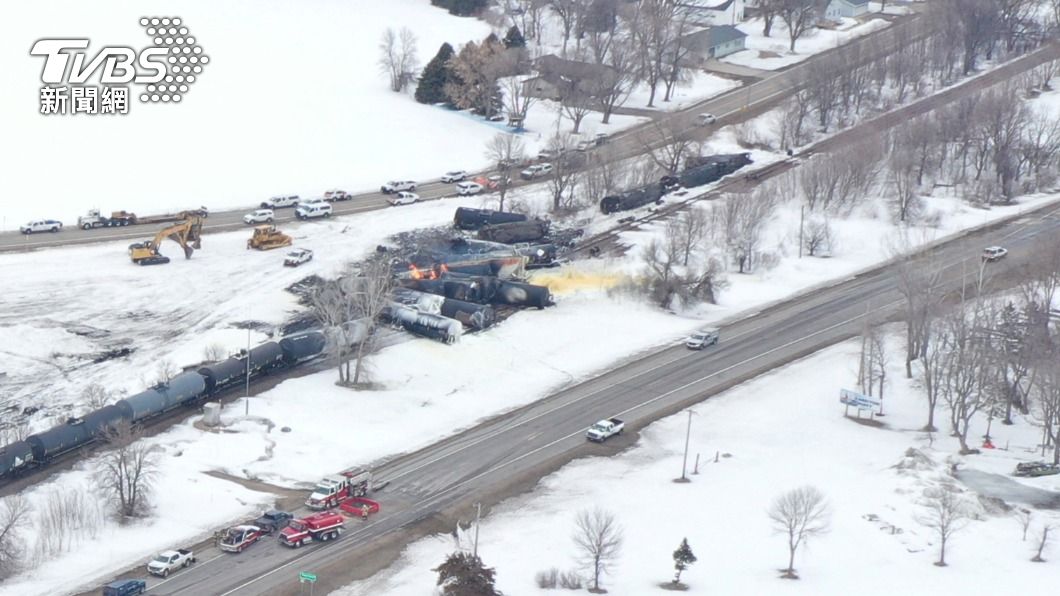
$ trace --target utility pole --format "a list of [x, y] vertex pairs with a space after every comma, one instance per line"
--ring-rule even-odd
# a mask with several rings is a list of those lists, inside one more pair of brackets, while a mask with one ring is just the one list
[[473, 557], [477, 558], [477, 552], [479, 533], [479, 528], [481, 513], [481, 503], [476, 503], [475, 505], [477, 510], [476, 514], [475, 529], [474, 541], [473, 546]]
[[799, 236], [798, 257], [801, 259], [803, 255], [803, 247], [804, 215], [805, 205], [800, 205], [800, 217]]
[[251, 330], [248, 326], [248, 338], [245, 358], [246, 362], [245, 396], [245, 416], [249, 416], [249, 397], [250, 375], [250, 361], [251, 339]]
[[681, 481], [683, 482], [687, 482], [686, 469], [690, 436], [690, 430], [693, 411], [689, 409], [688, 414], [688, 422], [686, 432], [686, 439], [683, 459]]

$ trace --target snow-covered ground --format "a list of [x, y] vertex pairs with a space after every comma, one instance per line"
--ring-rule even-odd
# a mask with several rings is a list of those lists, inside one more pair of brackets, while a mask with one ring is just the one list
[[[602, 583], [611, 595], [634, 596], [651, 593], [674, 576], [671, 554], [686, 537], [699, 561], [681, 576], [692, 594], [929, 594], [986, 594], [1036, 592], [1056, 581], [1055, 563], [1030, 563], [1042, 524], [1060, 522], [1057, 511], [1035, 511], [1027, 542], [1016, 519], [1000, 511], [983, 509], [971, 491], [965, 493], [979, 517], [953, 536], [947, 550], [948, 568], [936, 568], [938, 537], [916, 521], [925, 489], [951, 481], [950, 462], [961, 461], [961, 469], [1007, 475], [1018, 461], [1034, 459], [1038, 430], [1021, 419], [1012, 427], [993, 426], [994, 443], [1010, 450], [985, 450], [982, 455], [956, 458], [957, 441], [939, 432], [931, 441], [920, 431], [927, 414], [919, 388], [904, 379], [901, 358], [892, 358], [881, 428], [860, 425], [844, 417], [838, 389], [855, 386], [859, 343], [851, 340], [717, 396], [693, 408], [688, 471], [700, 455], [699, 472], [688, 485], [671, 482], [681, 474], [687, 415], [685, 411], [646, 427], [637, 445], [617, 456], [578, 460], [542, 480], [533, 492], [499, 504], [481, 523], [478, 551], [484, 562], [497, 570], [497, 588], [512, 595], [563, 593], [537, 589], [535, 574], [553, 567], [583, 571], [572, 537], [577, 512], [596, 506], [615, 513], [625, 536], [620, 556]], [[831, 531], [801, 547], [795, 562], [801, 581], [778, 580], [778, 571], [788, 563], [785, 538], [774, 533], [766, 513], [773, 499], [783, 492], [807, 484], [822, 490], [831, 508]], [[437, 576], [430, 570], [456, 549], [452, 536], [444, 533], [413, 543], [390, 569], [334, 593], [343, 596], [430, 594]], [[1021, 484], [1056, 491], [1060, 480], [1055, 476], [1021, 480]], [[902, 353], [900, 330], [895, 328], [888, 346], [891, 354]], [[982, 423], [971, 430], [977, 438], [985, 430]], [[925, 457], [905, 457], [911, 447]], [[1045, 559], [1057, 557], [1055, 545]]]
[[704, 72], [694, 71], [690, 81], [676, 86], [670, 101], [666, 102], [662, 99], [665, 95], [665, 88], [661, 83], [657, 88], [654, 106], [649, 109], [647, 102], [651, 91], [647, 85], [641, 84], [632, 91], [626, 100], [623, 107], [672, 111], [683, 109], [689, 106], [741, 86], [739, 81]]
[[730, 63], [765, 70], [775, 70], [802, 61], [815, 54], [840, 46], [852, 39], [889, 26], [888, 22], [882, 19], [873, 19], [860, 24], [857, 20], [844, 18], [839, 26], [835, 29], [810, 28], [796, 41], [794, 53], [790, 52], [790, 40], [786, 26], [779, 18], [775, 20], [769, 37], [763, 36], [763, 25], [760, 17], [740, 23], [735, 27], [748, 35], [745, 41], [745, 50], [725, 57], [720, 60]]
[[[482, 120], [416, 103], [411, 96], [391, 93], [377, 66], [378, 44], [384, 29], [408, 27], [418, 38], [420, 64], [428, 62], [443, 42], [457, 46], [489, 35], [490, 28], [480, 20], [454, 17], [424, 0], [281, 2], [191, 0], [179, 4], [154, 1], [109, 0], [88, 4], [74, 0], [8, 6], [0, 23], [0, 54], [9, 89], [0, 98], [0, 130], [5, 131], [0, 156], [7, 166], [0, 187], [5, 200], [0, 229], [12, 229], [36, 216], [70, 221], [89, 208], [155, 213], [204, 205], [215, 208], [255, 205], [264, 198], [280, 194], [320, 195], [326, 188], [369, 189], [393, 177], [433, 178], [452, 168], [484, 165], [483, 145], [496, 132]], [[144, 46], [150, 43], [138, 21], [142, 16], [167, 15], [176, 10], [211, 60], [180, 104], [132, 104], [128, 116], [41, 116], [39, 98], [42, 59], [28, 54], [39, 37], [88, 37], [94, 49], [106, 45]]]

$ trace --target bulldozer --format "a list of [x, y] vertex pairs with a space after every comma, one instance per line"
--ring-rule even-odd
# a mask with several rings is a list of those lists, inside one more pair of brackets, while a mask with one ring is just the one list
[[267, 250], [289, 246], [294, 242], [291, 237], [281, 232], [272, 224], [267, 225], [261, 225], [254, 228], [252, 237], [247, 242], [247, 249]]
[[169, 263], [171, 259], [159, 253], [159, 246], [167, 237], [172, 239], [182, 247], [186, 258], [190, 259], [195, 249], [201, 249], [201, 239], [202, 217], [195, 215], [191, 215], [184, 220], [159, 230], [153, 239], [138, 243], [130, 244], [129, 253], [132, 262], [143, 266]]

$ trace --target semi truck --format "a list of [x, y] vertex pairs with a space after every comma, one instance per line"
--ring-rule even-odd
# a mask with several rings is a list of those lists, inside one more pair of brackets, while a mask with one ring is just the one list
[[99, 209], [89, 210], [86, 215], [79, 216], [77, 222], [79, 227], [85, 230], [102, 227], [119, 227], [131, 225], [166, 223], [175, 222], [187, 219], [191, 216], [197, 216], [203, 218], [208, 217], [208, 210], [205, 206], [200, 208], [173, 213], [148, 216], [139, 216], [135, 213], [122, 210], [113, 212], [108, 216], [102, 215]]

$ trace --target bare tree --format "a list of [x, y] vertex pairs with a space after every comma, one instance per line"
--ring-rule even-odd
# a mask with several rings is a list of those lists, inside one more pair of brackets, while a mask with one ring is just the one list
[[674, 121], [667, 119], [653, 121], [646, 129], [637, 132], [637, 139], [654, 162], [659, 168], [670, 174], [676, 174], [680, 169], [686, 158], [691, 154], [696, 143], [691, 130], [677, 125]]
[[803, 246], [810, 257], [831, 254], [834, 250], [834, 241], [833, 232], [828, 218], [824, 216], [811, 216], [806, 222], [803, 237]]
[[522, 131], [529, 110], [538, 100], [524, 90], [524, 81], [519, 77], [508, 77], [505, 81], [505, 105], [510, 123], [518, 122], [517, 131]]
[[165, 358], [156, 363], [156, 383], [163, 384], [167, 383], [180, 372], [178, 368], [171, 359]]
[[776, 532], [786, 535], [788, 541], [789, 557], [788, 566], [781, 577], [788, 579], [799, 579], [794, 567], [794, 559], [798, 548], [811, 538], [822, 535], [828, 531], [829, 525], [830, 509], [823, 494], [814, 486], [804, 486], [784, 493], [775, 499], [768, 513]]
[[506, 196], [511, 184], [512, 174], [525, 157], [525, 145], [520, 137], [509, 133], [497, 133], [486, 145], [486, 157], [494, 166], [500, 178], [497, 189], [499, 205], [497, 210], [504, 211]]
[[756, 5], [763, 20], [763, 36], [768, 38], [771, 34], [773, 25], [779, 10], [784, 0], [758, 0]]
[[30, 504], [22, 493], [16, 493], [0, 501], [0, 581], [16, 574], [25, 555], [24, 546], [25, 542], [20, 534], [20, 530], [29, 524]]
[[600, 591], [600, 577], [607, 573], [619, 555], [623, 540], [623, 532], [614, 513], [597, 507], [591, 510], [583, 510], [576, 517], [576, 526], [573, 539], [580, 553], [582, 562], [592, 575], [593, 581], [593, 590]]
[[129, 424], [123, 422], [114, 427], [109, 428], [105, 436], [109, 448], [100, 456], [95, 473], [99, 488], [110, 501], [119, 519], [123, 521], [136, 517], [142, 517], [148, 513], [150, 505], [150, 497], [158, 465], [158, 447], [142, 439], [142, 435]]
[[[353, 346], [351, 342], [346, 341], [344, 324], [358, 319], [356, 307], [350, 297], [343, 290], [341, 283], [337, 280], [327, 280], [309, 295], [310, 307], [314, 317], [322, 326], [329, 339], [327, 349], [329, 355], [333, 358], [338, 370], [339, 376], [337, 384], [346, 385], [351, 382], [350, 363], [353, 353]], [[349, 265], [344, 275], [349, 275]]]
[[1043, 451], [1046, 445], [1052, 445], [1053, 449], [1052, 459], [1054, 464], [1060, 463], [1060, 364], [1056, 359], [1056, 354], [1052, 353], [1038, 359], [1033, 385], [1038, 406], [1038, 422], [1041, 426], [1046, 439], [1043, 443]]
[[1033, 519], [1032, 512], [1028, 509], [1021, 507], [1016, 507], [1013, 511], [1013, 515], [1022, 528], [1022, 541], [1026, 541], [1028, 531]]
[[90, 383], [82, 392], [81, 397], [81, 401], [84, 406], [92, 410], [97, 410], [107, 405], [113, 401], [114, 395], [102, 385], [98, 383]]
[[551, 176], [548, 180], [548, 186], [553, 199], [552, 210], [559, 211], [573, 206], [576, 196], [576, 191], [580, 178], [580, 169], [576, 163], [577, 159], [574, 155], [572, 139], [569, 134], [560, 133], [552, 137], [549, 142], [548, 147], [557, 157], [552, 162], [553, 167]]
[[671, 238], [676, 242], [681, 254], [681, 264], [687, 267], [692, 254], [702, 247], [708, 233], [710, 222], [708, 212], [693, 205], [680, 214], [667, 225], [667, 236]]
[[1031, 561], [1036, 562], [1044, 562], [1043, 553], [1048, 544], [1050, 539], [1049, 536], [1052, 529], [1051, 525], [1045, 524], [1041, 529], [1039, 536], [1037, 551]]
[[380, 55], [378, 63], [381, 72], [388, 77], [391, 91], [398, 92], [403, 92], [414, 79], [418, 68], [417, 43], [415, 35], [407, 27], [402, 27], [400, 32], [395, 32], [393, 28], [388, 27], [384, 32], [379, 45]]
[[789, 51], [794, 54], [796, 42], [810, 28], [816, 24], [817, 16], [817, 0], [781, 0], [777, 14], [787, 27], [790, 41]]
[[562, 52], [564, 56], [566, 55], [569, 41], [576, 22], [578, 18], [579, 3], [575, 0], [549, 0], [548, 4], [551, 10], [560, 20], [563, 32], [563, 41]]
[[933, 564], [937, 566], [946, 566], [945, 555], [947, 546], [954, 534], [965, 527], [971, 515], [971, 505], [958, 493], [956, 487], [944, 486], [926, 490], [922, 504], [925, 510], [916, 516], [917, 521], [921, 524], [934, 531], [939, 540], [939, 560]]
[[776, 206], [776, 197], [762, 190], [743, 195], [728, 195], [721, 207], [713, 211], [715, 233], [720, 235], [731, 257], [735, 261], [740, 273], [749, 273], [754, 270], [759, 256], [762, 231], [774, 213]]
[[913, 375], [912, 362], [924, 356], [928, 351], [929, 323], [936, 314], [942, 299], [941, 277], [942, 273], [942, 265], [930, 255], [919, 258], [906, 257], [911, 249], [907, 238], [905, 247], [893, 248], [891, 252], [900, 262], [897, 272], [897, 287], [903, 298], [905, 310], [903, 317], [906, 324], [906, 377], [911, 379]]
[[604, 65], [608, 67], [608, 72], [598, 80], [594, 81], [591, 94], [603, 115], [602, 123], [607, 124], [615, 107], [622, 105], [638, 82], [638, 70], [636, 66], [636, 54], [634, 46], [629, 36], [619, 36], [614, 39], [604, 61]]
[[649, 90], [648, 107], [653, 107], [658, 85], [668, 76], [667, 57], [673, 46], [676, 29], [672, 25], [675, 20], [683, 20], [678, 18], [679, 3], [668, 0], [641, 0], [636, 6], [633, 15], [629, 20], [628, 27], [635, 41], [641, 77]]
[[343, 325], [347, 345], [353, 344], [352, 357], [355, 363], [352, 378], [349, 369], [349, 361], [347, 361], [346, 374], [347, 380], [356, 386], [366, 380], [369, 357], [378, 351], [378, 336], [376, 332], [380, 325], [384, 311], [389, 302], [394, 280], [388, 260], [374, 254], [372, 257], [363, 261], [346, 276], [340, 280], [343, 293], [349, 298], [355, 317], [356, 324], [352, 329], [350, 322]]
[[[935, 412], [942, 390], [945, 367], [946, 346], [949, 342], [944, 327], [939, 320], [929, 317], [918, 332], [920, 342], [924, 346], [919, 357], [920, 367], [920, 378], [923, 385], [928, 412], [927, 421], [922, 430], [929, 432], [933, 432], [937, 430], [934, 423]], [[907, 371], [910, 364], [907, 359]], [[907, 345], [909, 339], [907, 334]]]
[[890, 181], [892, 189], [891, 203], [895, 220], [903, 223], [917, 216], [920, 212], [922, 205], [916, 180], [916, 162], [904, 148], [896, 146], [892, 150], [888, 159], [888, 163], [890, 170]]
[[225, 358], [226, 354], [225, 348], [222, 344], [214, 342], [204, 347], [203, 352], [203, 358], [205, 362], [216, 362]]

